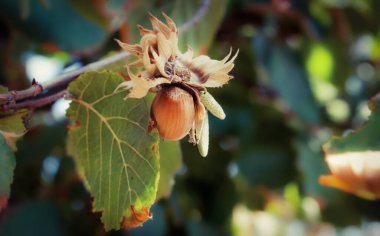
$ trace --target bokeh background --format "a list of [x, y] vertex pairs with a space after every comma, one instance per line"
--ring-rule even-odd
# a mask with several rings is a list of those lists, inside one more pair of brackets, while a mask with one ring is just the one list
[[197, 54], [207, 54], [214, 59], [222, 59], [231, 49], [240, 51], [232, 73], [235, 79], [222, 88], [209, 90], [226, 110], [227, 118], [222, 121], [210, 116], [210, 152], [207, 158], [201, 158], [196, 149], [185, 140], [180, 143], [182, 156], [175, 150], [160, 158], [168, 158], [166, 164], [178, 170], [174, 178], [172, 194], [156, 203], [152, 209], [154, 217], [140, 228], [129, 231], [104, 232], [99, 214], [92, 213], [90, 197], [77, 173], [73, 162], [65, 151], [66, 129], [65, 110], [69, 104], [63, 100], [35, 111], [27, 121], [30, 130], [18, 144], [17, 161], [8, 208], [0, 214], [0, 235], [264, 235], [288, 235], [349, 236], [380, 235], [380, 201], [368, 201], [318, 184], [319, 176], [328, 173], [323, 154], [322, 146], [331, 136], [344, 134], [363, 125], [369, 114], [367, 100], [380, 91], [380, 2], [376, 0], [215, 0], [208, 1], [163, 0], [0, 0], [0, 83], [14, 90], [29, 87], [33, 78], [40, 82], [52, 81], [59, 74], [97, 60], [119, 49], [113, 38], [132, 43], [137, 42], [139, 36], [135, 27], [137, 23], [149, 28], [148, 11], [160, 17], [160, 12], [167, 12], [179, 26], [192, 16], [201, 5], [209, 4], [205, 16], [187, 32], [181, 35], [180, 48], [184, 51], [189, 44]]

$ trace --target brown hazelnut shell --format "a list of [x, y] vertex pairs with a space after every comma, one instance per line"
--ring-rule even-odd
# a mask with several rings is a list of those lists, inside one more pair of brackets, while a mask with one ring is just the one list
[[196, 110], [194, 101], [194, 97], [188, 89], [178, 86], [172, 84], [168, 86], [163, 86], [161, 90], [157, 93], [153, 101], [151, 109], [151, 116], [159, 133], [161, 137], [167, 140], [179, 140], [186, 136], [190, 131], [194, 123], [195, 116]]

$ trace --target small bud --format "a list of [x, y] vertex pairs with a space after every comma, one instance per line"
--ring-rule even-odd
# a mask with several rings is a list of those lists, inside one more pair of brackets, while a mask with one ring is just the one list
[[188, 134], [194, 122], [195, 116], [195, 107], [193, 97], [189, 92], [179, 87], [175, 86], [163, 86], [161, 91], [157, 93], [153, 101], [151, 111], [151, 115], [156, 124], [156, 126], [161, 137], [168, 140], [179, 140]]
[[208, 153], [209, 141], [209, 127], [208, 114], [206, 113], [203, 120], [202, 125], [202, 127], [199, 134], [199, 141], [197, 145], [198, 147], [199, 152], [202, 157], [206, 157]]
[[202, 93], [201, 92], [200, 98], [202, 103], [208, 111], [216, 117], [222, 120], [224, 120], [226, 116], [222, 108], [218, 102], [214, 99], [210, 93], [206, 92]]

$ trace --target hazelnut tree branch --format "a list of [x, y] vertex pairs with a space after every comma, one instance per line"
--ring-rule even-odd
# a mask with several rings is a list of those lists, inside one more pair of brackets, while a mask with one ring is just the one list
[[178, 28], [178, 30], [180, 34], [185, 32], [197, 25], [203, 17], [208, 10], [210, 5], [210, 0], [202, 0], [198, 9], [192, 17], [186, 22]]
[[[129, 53], [123, 51], [98, 61], [89, 64], [76, 70], [65, 73], [58, 76], [52, 81], [42, 84], [38, 84], [37, 82], [33, 82], [31, 87], [23, 90], [15, 91], [11, 91], [6, 93], [0, 94], [0, 111], [4, 111], [15, 110], [23, 108], [28, 108], [32, 109], [44, 106], [64, 96], [67, 91], [66, 86], [81, 74], [90, 71], [99, 70], [119, 61], [127, 59], [130, 55]], [[201, 18], [204, 16], [208, 9], [210, 4], [210, 0], [202, 0], [199, 7], [193, 16], [179, 28], [179, 33], [183, 33], [195, 26], [199, 23]], [[48, 94], [50, 90], [61, 87], [63, 88], [59, 91], [41, 98], [33, 98], [38, 95], [44, 93]]]
[[50, 89], [66, 85], [76, 78], [79, 75], [86, 72], [96, 70], [107, 67], [109, 65], [129, 57], [129, 53], [125, 52], [121, 52], [114, 55], [98, 61], [89, 64], [76, 70], [71, 71], [58, 76], [53, 81], [42, 84], [35, 83], [30, 87], [26, 89], [17, 91], [11, 91], [7, 93], [0, 94], [0, 103], [5, 102], [16, 102], [23, 99], [37, 96], [37, 95]]
[[17, 110], [25, 108], [32, 109], [44, 106], [49, 104], [66, 95], [67, 91], [68, 90], [64, 89], [62, 90], [57, 92], [51, 95], [46, 96], [42, 98], [39, 98], [31, 100], [26, 100], [22, 102], [18, 103], [10, 104], [4, 104], [2, 108], [2, 109], [7, 110]]

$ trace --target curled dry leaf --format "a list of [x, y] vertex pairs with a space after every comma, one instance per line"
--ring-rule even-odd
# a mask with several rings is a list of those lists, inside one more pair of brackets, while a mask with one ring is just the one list
[[[178, 30], [173, 20], [165, 14], [163, 14], [166, 24], [158, 19], [154, 16], [150, 14], [150, 19], [153, 29], [147, 29], [141, 26], [137, 26], [141, 35], [141, 39], [139, 44], [127, 44], [120, 41], [116, 40], [122, 49], [136, 56], [137, 60], [130, 64], [126, 65], [131, 81], [126, 81], [119, 85], [118, 89], [122, 88], [131, 90], [126, 98], [141, 98], [147, 95], [149, 91], [157, 92], [151, 110], [151, 116], [152, 120], [150, 128], [157, 128], [159, 133], [162, 138], [170, 140], [178, 140], [189, 134], [189, 142], [199, 144], [201, 133], [203, 132], [202, 140], [208, 140], [204, 135], [208, 135], [208, 131], [201, 131], [203, 127], [208, 129], [208, 126], [204, 126], [204, 120], [206, 116], [206, 109], [219, 118], [224, 119], [225, 115], [221, 107], [212, 96], [207, 93], [206, 88], [211, 87], [220, 87], [233, 78], [229, 73], [233, 68], [238, 52], [233, 55], [231, 49], [227, 56], [221, 60], [214, 60], [205, 55], [194, 56], [190, 46], [184, 54], [178, 49]], [[129, 69], [129, 67], [137, 67], [139, 71], [136, 76]], [[203, 150], [207, 150], [203, 144]], [[201, 155], [207, 155], [206, 151]]]
[[150, 219], [152, 219], [152, 214], [147, 207], [142, 207], [142, 209], [138, 210], [132, 205], [131, 207], [131, 211], [132, 213], [130, 217], [127, 217], [123, 219], [122, 226], [125, 229], [131, 229], [142, 226], [144, 222], [145, 222]]

